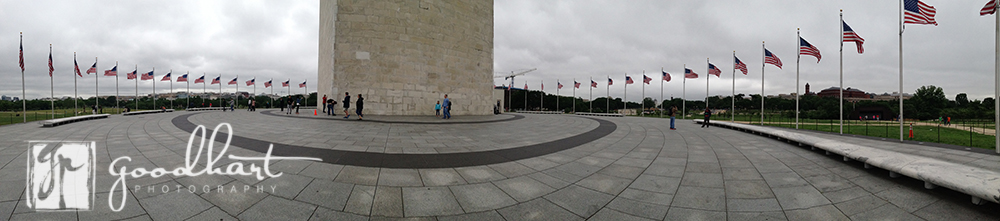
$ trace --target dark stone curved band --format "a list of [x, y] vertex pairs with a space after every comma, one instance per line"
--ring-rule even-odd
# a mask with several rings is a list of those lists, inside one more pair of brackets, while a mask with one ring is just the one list
[[[494, 150], [474, 152], [430, 154], [405, 154], [383, 153], [337, 150], [298, 146], [277, 143], [273, 143], [272, 155], [279, 156], [304, 156], [321, 158], [324, 162], [334, 164], [369, 167], [418, 169], [425, 168], [448, 168], [487, 165], [507, 162], [541, 156], [576, 147], [603, 137], [615, 131], [618, 126], [614, 123], [604, 119], [587, 118], [599, 122], [598, 128], [573, 136], [543, 143], [518, 147]], [[230, 144], [254, 151], [266, 153], [271, 142], [256, 139], [233, 135]], [[193, 131], [197, 126], [187, 119], [198, 112], [175, 117], [171, 121], [174, 126], [186, 131]], [[225, 143], [225, 133], [219, 132], [218, 140]]]
[[[511, 118], [482, 121], [447, 121], [425, 122], [394, 121], [380, 120], [363, 120], [369, 122], [388, 123], [409, 124], [470, 124], [489, 123], [507, 121], [517, 120], [525, 118], [524, 116], [520, 115], [512, 115], [515, 116]], [[260, 112], [261, 114], [273, 116], [294, 118], [307, 119], [327, 120], [344, 121], [356, 121], [336, 117], [330, 118], [326, 118], [304, 117], [292, 115], [277, 114], [273, 113], [276, 112], [272, 110], [270, 111], [264, 111]]]

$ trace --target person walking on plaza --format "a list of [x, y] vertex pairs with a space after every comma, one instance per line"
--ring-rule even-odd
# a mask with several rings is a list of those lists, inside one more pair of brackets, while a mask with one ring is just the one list
[[362, 112], [364, 105], [362, 94], [358, 94], [357, 96], [356, 107], [356, 114], [358, 115], [358, 119], [359, 121], [363, 120], [363, 112]]
[[676, 106], [672, 106], [669, 111], [668, 114], [669, 112], [668, 116], [670, 117], [670, 129], [672, 130], [676, 130], [675, 125], [675, 115], [677, 111], [677, 110]]
[[441, 105], [440, 101], [437, 101], [436, 105], [435, 106], [435, 115], [436, 117], [440, 117]]
[[283, 100], [281, 99], [280, 98], [278, 102], [275, 103], [277, 103], [279, 107], [281, 112], [282, 112], [286, 111], [284, 110], [286, 105], [283, 104], [287, 103]]
[[350, 99], [349, 92], [345, 92], [345, 97], [343, 101], [342, 100], [345, 115], [344, 119], [349, 119], [350, 113], [349, 115]]
[[702, 128], [707, 127], [709, 127], [710, 119], [710, 118], [712, 114], [710, 109], [708, 108], [707, 107], [704, 113], [704, 121], [702, 127]]
[[451, 102], [447, 94], [445, 94], [443, 104], [444, 114], [442, 119], [450, 119], [451, 117], [450, 111], [451, 109]]
[[291, 114], [294, 103], [294, 101], [290, 98], [292, 97], [288, 97], [288, 99], [286, 99], [286, 105], [287, 107], [286, 114]]
[[255, 99], [251, 99], [250, 108], [249, 106], [250, 111], [251, 111], [255, 112], [256, 110], [256, 101]]
[[[322, 99], [321, 102], [325, 104], [327, 101], [327, 95], [324, 94]], [[322, 111], [323, 113], [327, 113], [326, 111], [327, 109], [327, 105], [321, 105], [323, 109]]]

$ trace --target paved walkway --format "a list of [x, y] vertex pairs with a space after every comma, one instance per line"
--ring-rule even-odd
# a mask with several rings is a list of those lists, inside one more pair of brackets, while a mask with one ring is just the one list
[[[700, 128], [688, 121], [678, 121], [679, 130], [668, 130], [668, 119], [626, 118], [589, 118], [576, 116], [517, 114], [465, 118], [457, 124], [427, 123], [399, 123], [407, 117], [383, 118], [383, 122], [329, 120], [277, 116], [245, 111], [181, 113], [123, 116], [46, 128], [31, 123], [0, 127], [0, 141], [0, 155], [0, 219], [23, 220], [55, 219], [66, 220], [219, 220], [361, 220], [388, 218], [423, 218], [443, 220], [873, 220], [886, 219], [915, 220], [1000, 220], [1000, 205], [973, 206], [966, 196], [946, 189], [924, 190], [921, 183], [907, 178], [890, 179], [885, 171], [864, 169], [860, 163], [848, 162], [772, 139], [723, 128]], [[265, 155], [253, 150], [262, 142], [306, 148], [290, 155], [309, 157], [308, 151], [338, 151], [354, 154], [397, 155], [401, 154], [436, 155], [476, 153], [548, 144], [615, 125], [613, 130], [593, 140], [554, 152], [510, 161], [476, 166], [389, 168], [294, 160], [272, 161], [268, 168], [284, 175], [260, 180], [251, 176], [200, 175], [129, 178], [124, 210], [112, 213], [108, 206], [109, 190], [118, 177], [109, 175], [108, 167], [114, 157], [131, 156], [132, 162], [119, 162], [116, 168], [159, 167], [170, 169], [182, 167], [190, 132], [177, 127], [182, 122], [204, 125], [210, 130], [223, 121], [232, 124], [232, 135], [250, 140], [239, 145], [232, 143], [226, 154], [253, 157]], [[97, 142], [96, 195], [92, 211], [66, 212], [36, 212], [27, 207], [25, 194], [27, 140], [91, 140]], [[971, 157], [954, 160], [984, 163], [986, 168], [993, 169], [988, 158]], [[228, 164], [234, 160], [222, 159], [215, 166]], [[224, 144], [215, 141], [216, 154]], [[934, 155], [934, 149], [915, 151]], [[435, 119], [422, 119], [418, 122], [439, 122]], [[261, 161], [242, 161], [247, 165]]]

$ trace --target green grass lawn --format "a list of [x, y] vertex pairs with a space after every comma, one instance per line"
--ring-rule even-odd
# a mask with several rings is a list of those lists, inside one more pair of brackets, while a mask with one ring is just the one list
[[[19, 111], [14, 112], [8, 111], [0, 112], [0, 126], [5, 125], [20, 123], [24, 122], [24, 117], [20, 115], [23, 113]], [[33, 110], [27, 112], [25, 115], [28, 122], [53, 119], [53, 111], [49, 110]], [[76, 110], [80, 113], [74, 114], [74, 109], [56, 109], [54, 112], [54, 117], [57, 118], [69, 117], [81, 115], [87, 115], [91, 114], [91, 109], [87, 108], [87, 109], [82, 108]], [[121, 109], [117, 110], [113, 108], [104, 108], [102, 113], [109, 114], [120, 114]]]
[[[918, 141], [948, 144], [988, 149], [995, 149], [995, 136], [951, 128], [932, 126], [913, 126], [914, 138], [908, 138], [909, 125], [904, 127], [904, 139]], [[862, 121], [845, 119], [844, 134], [851, 134], [886, 138], [890, 140], [899, 139], [899, 124], [895, 121]], [[839, 119], [800, 119], [799, 129], [838, 133], [839, 129]], [[774, 114], [765, 117], [765, 125], [789, 128], [795, 128], [795, 119]], [[759, 125], [761, 115], [742, 115], [736, 114], [735, 121], [751, 122], [755, 125]], [[978, 131], [982, 128], [993, 128], [992, 122], [986, 124], [980, 123], [959, 124], [953, 120], [953, 125], [958, 125], [964, 127], [973, 127]], [[712, 121], [730, 121], [731, 117], [727, 114], [713, 116]], [[690, 119], [701, 119], [700, 115], [687, 118]], [[658, 113], [645, 117], [659, 117]], [[930, 123], [936, 123], [936, 121], [923, 121]]]

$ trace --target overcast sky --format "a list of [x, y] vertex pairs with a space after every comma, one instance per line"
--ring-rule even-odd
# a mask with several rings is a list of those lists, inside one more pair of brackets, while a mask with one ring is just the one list
[[[571, 95], [573, 78], [584, 84], [576, 96], [588, 98], [590, 77], [601, 85], [593, 90], [594, 96], [605, 96], [608, 75], [615, 81], [610, 94], [620, 98], [624, 92], [624, 75], [631, 75], [637, 83], [628, 87], [629, 100], [640, 99], [642, 71], [655, 80], [644, 89], [646, 97], [660, 98], [660, 69], [672, 74], [673, 81], [664, 83], [664, 97], [682, 96], [682, 72], [685, 65], [703, 77], [687, 81], [687, 99], [704, 99], [708, 59], [724, 71], [721, 78], [711, 77], [709, 94], [730, 94], [733, 86], [732, 51], [748, 66], [749, 75], [736, 74], [735, 93], [760, 93], [762, 53], [761, 42], [784, 62], [782, 70], [770, 65], [764, 67], [766, 94], [794, 93], [797, 47], [796, 28], [801, 28], [801, 36], [820, 49], [823, 59], [802, 56], [800, 68], [801, 84], [809, 83], [815, 92], [839, 84], [839, 9], [844, 9], [844, 19], [865, 41], [865, 54], [858, 54], [854, 43], [844, 43], [844, 86], [877, 93], [898, 91], [899, 17], [898, 1], [834, 1], [581, 1], [497, 0], [494, 4], [494, 71], [507, 72], [532, 68], [539, 69], [515, 80], [514, 86], [537, 90], [543, 81], [547, 93], [556, 93], [556, 79], [566, 86], [559, 94]], [[306, 80], [312, 92], [316, 85], [318, 21], [318, 1], [110, 1], [98, 3], [81, 1], [0, 1], [0, 47], [7, 52], [0, 55], [0, 94], [20, 97], [21, 82], [17, 62], [18, 32], [23, 30], [28, 98], [50, 96], [47, 69], [48, 44], [53, 44], [56, 96], [73, 96], [73, 51], [83, 72], [98, 58], [100, 73], [119, 63], [121, 95], [135, 94], [135, 81], [125, 80], [123, 74], [137, 68], [141, 74], [156, 68], [156, 91], [167, 92], [170, 86], [158, 79], [172, 69], [175, 77], [190, 70], [192, 80], [206, 73], [210, 79], [221, 74], [224, 83], [239, 75], [241, 91], [249, 91], [243, 82], [256, 76], [259, 92], [267, 92], [262, 83], [273, 77], [277, 92], [285, 89], [278, 82], [291, 78], [294, 94], [302, 91], [293, 85]], [[979, 16], [978, 11], [988, 0], [958, 1], [928, 0], [938, 11], [936, 19], [940, 25], [908, 25], [904, 34], [904, 92], [911, 93], [922, 85], [940, 85], [951, 100], [957, 93], [968, 93], [973, 100], [993, 96], [994, 83], [994, 16]], [[88, 97], [94, 95], [94, 75], [78, 79], [80, 96]], [[114, 95], [114, 78], [100, 76], [100, 95]], [[140, 81], [140, 95], [152, 91], [152, 81]], [[174, 83], [174, 91], [185, 88], [185, 83]], [[235, 91], [235, 86], [223, 85], [223, 91]], [[192, 85], [192, 91], [200, 91], [202, 85]], [[495, 85], [510, 84], [498, 78]], [[218, 91], [218, 85], [210, 85], [209, 91]]]

